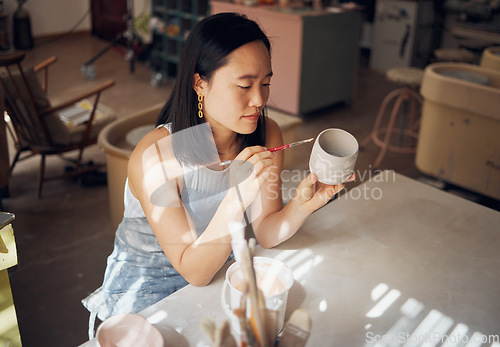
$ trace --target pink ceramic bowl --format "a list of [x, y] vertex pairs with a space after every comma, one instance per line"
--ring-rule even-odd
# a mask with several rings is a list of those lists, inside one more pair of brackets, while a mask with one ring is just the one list
[[158, 330], [143, 316], [136, 314], [120, 314], [106, 319], [98, 328], [96, 335], [97, 340], [100, 347], [109, 347], [113, 346], [122, 347], [164, 347], [164, 341], [162, 336]]

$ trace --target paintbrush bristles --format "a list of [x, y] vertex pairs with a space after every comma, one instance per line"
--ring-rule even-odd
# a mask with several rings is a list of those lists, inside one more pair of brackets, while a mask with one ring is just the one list
[[314, 140], [314, 137], [308, 139], [295, 142], [292, 143], [288, 145], [288, 147], [292, 147], [306, 143], [310, 142]]

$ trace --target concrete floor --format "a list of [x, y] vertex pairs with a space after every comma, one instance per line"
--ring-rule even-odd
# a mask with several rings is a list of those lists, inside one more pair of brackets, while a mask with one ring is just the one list
[[[88, 313], [79, 301], [101, 285], [107, 258], [112, 249], [114, 234], [109, 215], [108, 193], [106, 186], [87, 188], [81, 186], [78, 180], [52, 181], [45, 183], [42, 198], [37, 199], [37, 176], [39, 161], [37, 157], [17, 163], [10, 182], [11, 197], [3, 200], [4, 210], [15, 213], [14, 228], [18, 251], [19, 265], [9, 272], [22, 340], [25, 346], [75, 346], [87, 341]], [[119, 118], [149, 106], [165, 101], [172, 87], [169, 83], [154, 88], [150, 83], [151, 73], [146, 63], [136, 63], [136, 70], [132, 75], [121, 48], [113, 48], [96, 61], [96, 80], [87, 81], [80, 70], [81, 66], [109, 43], [86, 34], [81, 34], [39, 44], [32, 50], [28, 51], [25, 66], [37, 63], [52, 55], [57, 55], [58, 61], [51, 69], [49, 95], [53, 101], [74, 95], [107, 79], [115, 79], [116, 85], [102, 95], [102, 102], [113, 108]], [[360, 63], [355, 98], [347, 105], [339, 105], [302, 117], [304, 122], [296, 134], [299, 139], [315, 136], [323, 129], [331, 127], [342, 128], [352, 133], [360, 140], [369, 134], [382, 98], [397, 86], [387, 81], [382, 74], [371, 71]], [[381, 164], [380, 169], [391, 169], [415, 179], [423, 176], [414, 166], [414, 155], [398, 155], [389, 153]], [[350, 185], [348, 189], [372, 177], [372, 164], [378, 153], [378, 147], [371, 144], [359, 154], [357, 166], [358, 180]], [[296, 170], [307, 170], [310, 147], [305, 145], [289, 151], [294, 157]], [[497, 209], [499, 203], [470, 193], [454, 189], [464, 196]], [[59, 158], [53, 158], [47, 162], [47, 174], [59, 172], [64, 169], [64, 163]], [[103, 163], [106, 159], [97, 145], [86, 152], [86, 158]]]

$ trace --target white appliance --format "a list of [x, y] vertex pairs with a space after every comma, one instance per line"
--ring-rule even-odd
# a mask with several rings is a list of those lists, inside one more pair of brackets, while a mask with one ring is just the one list
[[424, 67], [433, 53], [434, 13], [433, 0], [427, 0], [409, 1], [401, 0], [377, 0], [374, 19], [373, 37], [373, 41], [370, 58], [370, 65], [373, 70], [385, 71], [392, 67], [407, 66], [411, 66]]

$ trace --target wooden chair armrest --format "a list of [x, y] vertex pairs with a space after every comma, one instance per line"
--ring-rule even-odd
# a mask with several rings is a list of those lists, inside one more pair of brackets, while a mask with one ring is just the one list
[[55, 56], [53, 56], [48, 58], [42, 62], [38, 64], [33, 67], [34, 71], [37, 72], [43, 69], [45, 69], [49, 66], [57, 61], [57, 57]]
[[100, 94], [104, 90], [109, 88], [115, 84], [115, 80], [109, 80], [79, 95], [60, 103], [60, 104], [45, 109], [40, 112], [40, 117], [43, 117], [51, 113], [56, 112], [71, 106], [77, 102], [94, 95]]
[[80, 143], [80, 149], [84, 148], [87, 144], [90, 136], [91, 130], [99, 101], [100, 97], [102, 91], [109, 88], [115, 84], [115, 80], [109, 80], [93, 88], [88, 91], [59, 104], [59, 105], [48, 108], [39, 113], [40, 118], [42, 118], [48, 114], [54, 112], [59, 111], [63, 109], [71, 106], [75, 103], [84, 99], [91, 96], [95, 95], [95, 99], [91, 113], [89, 118], [86, 124], [85, 130]]
[[34, 66], [33, 69], [36, 72], [43, 70], [44, 74], [42, 84], [42, 88], [45, 93], [47, 93], [48, 87], [48, 68], [49, 66], [57, 61], [57, 57], [53, 56]]

